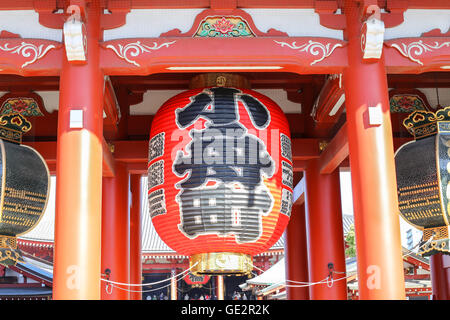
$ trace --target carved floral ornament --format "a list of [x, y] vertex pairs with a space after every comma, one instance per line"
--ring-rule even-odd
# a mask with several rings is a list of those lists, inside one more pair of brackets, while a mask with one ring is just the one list
[[136, 41], [124, 45], [118, 44], [116, 49], [116, 45], [107, 45], [106, 48], [113, 50], [116, 55], [120, 58], [131, 64], [135, 65], [136, 67], [140, 67], [140, 64], [136, 62], [133, 58], [140, 56], [141, 54], [150, 53], [155, 50], [159, 50], [163, 47], [168, 47], [176, 42], [176, 41], [165, 42], [161, 44], [154, 42], [152, 46], [146, 45], [140, 41]]
[[317, 41], [310, 40], [306, 43], [299, 45], [297, 45], [295, 41], [290, 44], [285, 42], [273, 40], [282, 47], [288, 47], [288, 48], [309, 54], [313, 56], [317, 56], [318, 58], [310, 63], [311, 66], [323, 60], [331, 55], [335, 49], [339, 47], [343, 47], [342, 43], [337, 43], [333, 45], [330, 43], [325, 44]]
[[[152, 42], [152, 45], [147, 45], [138, 40], [136, 41], [125, 44], [110, 44], [106, 45], [106, 48], [112, 50], [120, 58], [131, 64], [135, 65], [136, 67], [140, 67], [140, 65], [136, 60], [136, 58], [142, 55], [151, 53], [153, 51], [158, 50], [164, 47], [167, 48], [177, 42], [176, 40], [159, 44], [156, 42]], [[302, 52], [317, 58], [309, 64], [313, 65], [323, 60], [331, 55], [336, 48], [343, 47], [343, 44], [339, 43], [331, 44], [333, 43], [324, 43], [312, 40], [310, 40], [306, 43], [299, 45], [295, 41], [290, 44], [286, 42], [274, 40], [278, 45]]]
[[32, 43], [28, 43], [23, 40], [20, 44], [16, 45], [11, 45], [8, 41], [0, 45], [0, 50], [7, 53], [19, 55], [28, 59], [21, 65], [22, 69], [34, 63], [43, 57], [44, 57], [47, 52], [51, 50], [56, 48], [56, 46], [51, 44], [46, 45], [42, 44], [38, 46]]
[[420, 60], [421, 56], [427, 53], [435, 51], [445, 47], [450, 47], [450, 41], [442, 41], [444, 42], [436, 41], [431, 41], [430, 43], [426, 43], [422, 40], [417, 41], [409, 42], [405, 41], [406, 42], [391, 43], [390, 46], [398, 50], [400, 54], [412, 61], [423, 66], [425, 64]]
[[[42, 112], [39, 107], [39, 102], [32, 97], [11, 97], [4, 100], [0, 107], [0, 115], [15, 113], [19, 113], [25, 116], [45, 116]], [[0, 99], [3, 100], [3, 97]]]
[[227, 17], [224, 16], [220, 17], [206, 17], [201, 23], [194, 37], [255, 37], [247, 22], [240, 17]]

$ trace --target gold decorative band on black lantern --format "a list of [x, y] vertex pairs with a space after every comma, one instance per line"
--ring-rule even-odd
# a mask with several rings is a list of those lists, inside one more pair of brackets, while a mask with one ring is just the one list
[[17, 238], [14, 236], [10, 236], [0, 235], [0, 248], [9, 248], [16, 249], [17, 247]]
[[0, 265], [8, 266], [15, 265], [19, 262], [24, 262], [21, 255], [19, 250], [17, 248], [17, 237], [13, 236], [0, 235]]
[[449, 245], [450, 245], [449, 232], [449, 226], [442, 226], [444, 227], [429, 228], [423, 229], [423, 239], [424, 243], [420, 247], [418, 253], [423, 256], [430, 256], [437, 253], [441, 253], [450, 254], [450, 250]]

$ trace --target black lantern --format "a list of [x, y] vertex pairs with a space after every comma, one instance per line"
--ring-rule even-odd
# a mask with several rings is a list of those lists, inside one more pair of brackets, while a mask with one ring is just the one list
[[21, 144], [22, 134], [31, 130], [31, 123], [19, 113], [11, 113], [0, 117], [0, 176], [1, 180], [0, 191], [0, 264], [5, 266], [14, 265], [22, 261], [20, 252], [17, 248], [17, 235], [27, 232], [37, 225], [45, 210], [47, 203], [50, 186], [50, 174], [44, 159], [32, 148]]
[[422, 111], [415, 111], [402, 122], [409, 132], [414, 136], [415, 140], [407, 143], [400, 147], [396, 153], [395, 159], [397, 176], [398, 196], [400, 213], [406, 221], [423, 231], [423, 242], [418, 250], [420, 255], [429, 256], [440, 252], [449, 254], [450, 188], [450, 106], [436, 112]]

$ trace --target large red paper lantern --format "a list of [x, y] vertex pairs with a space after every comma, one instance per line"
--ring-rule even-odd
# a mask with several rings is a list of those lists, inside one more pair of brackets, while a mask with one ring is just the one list
[[[220, 86], [188, 90], [168, 100], [156, 113], [152, 124], [149, 147], [148, 190], [149, 210], [155, 229], [165, 243], [180, 254], [189, 255], [193, 274], [245, 274], [253, 270], [252, 257], [270, 248], [281, 236], [289, 220], [293, 193], [293, 173], [290, 134], [287, 119], [278, 105], [266, 96], [248, 89]], [[228, 80], [222, 75], [216, 79], [222, 84]]]

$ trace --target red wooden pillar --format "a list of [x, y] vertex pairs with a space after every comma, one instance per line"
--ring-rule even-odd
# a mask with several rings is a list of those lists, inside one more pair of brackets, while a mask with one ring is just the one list
[[[361, 28], [360, 12], [356, 1], [348, 0], [344, 3], [347, 22], [346, 34], [348, 39], [348, 66], [344, 71], [344, 84], [345, 90], [350, 163], [351, 167], [356, 244], [357, 248], [358, 278], [360, 299], [405, 299], [405, 293], [397, 196], [393, 141], [388, 96], [387, 78], [384, 63], [384, 56], [376, 62], [364, 62], [362, 57], [360, 32]], [[369, 107], [375, 107], [374, 111], [378, 111], [382, 119], [369, 118]]]
[[[134, 174], [130, 176], [130, 187], [132, 199], [130, 210], [130, 283], [142, 283], [142, 264], [141, 241], [141, 175]], [[132, 292], [130, 295], [131, 300], [142, 300], [142, 292]], [[139, 286], [134, 288], [140, 288]]]
[[[102, 203], [103, 207], [102, 224], [102, 271], [104, 274], [107, 269], [111, 270], [109, 280], [122, 283], [130, 283], [130, 220], [128, 203], [129, 181], [129, 177], [126, 165], [116, 161], [115, 168], [115, 177], [107, 177], [103, 178], [103, 192]], [[130, 297], [128, 290], [140, 290], [140, 287], [119, 286], [127, 290], [122, 290], [114, 287], [107, 287], [107, 283], [103, 281], [101, 296], [102, 300], [128, 300]]]
[[[103, 75], [99, 66], [99, 41], [101, 37], [100, 22], [100, 9], [92, 6], [87, 8], [87, 63], [82, 65], [72, 65], [64, 55], [60, 77], [60, 103], [58, 115], [56, 207], [55, 228], [55, 245], [53, 295], [53, 299], [100, 299], [101, 249], [101, 201], [102, 179], [103, 83]], [[74, 125], [74, 115], [82, 113], [81, 127]]]
[[177, 283], [177, 279], [175, 278], [177, 274], [176, 270], [174, 267], [171, 271], [171, 275], [170, 292], [170, 300], [177, 300], [178, 292]]
[[224, 300], [225, 291], [224, 286], [224, 279], [222, 275], [217, 275], [216, 278], [216, 292], [217, 300]]
[[[286, 275], [286, 279], [301, 282], [308, 282], [308, 264], [307, 245], [305, 219], [305, 205], [304, 202], [302, 204], [293, 206], [289, 223], [286, 230], [285, 241], [285, 255]], [[308, 287], [288, 287], [286, 288], [288, 300], [309, 300], [309, 291]], [[286, 282], [287, 285], [293, 285], [297, 286], [298, 284], [290, 282]]]
[[[306, 208], [306, 223], [307, 229], [309, 282], [317, 282], [326, 279], [330, 274], [329, 264], [332, 263], [334, 271], [343, 273], [333, 273], [332, 277], [334, 281], [345, 276], [345, 254], [341, 207], [339, 171], [326, 175], [320, 174], [320, 168], [318, 160], [310, 160], [305, 171], [306, 194], [305, 198]], [[329, 283], [317, 284], [309, 287], [309, 296], [311, 300], [347, 300], [347, 291], [346, 280], [335, 281], [331, 282], [331, 277]]]
[[433, 300], [450, 300], [450, 256], [440, 253], [430, 256], [431, 281], [432, 281]]

